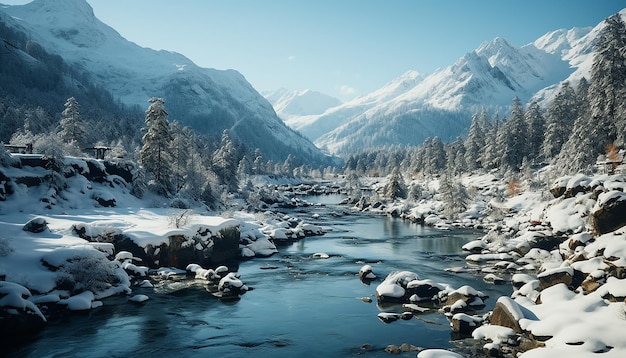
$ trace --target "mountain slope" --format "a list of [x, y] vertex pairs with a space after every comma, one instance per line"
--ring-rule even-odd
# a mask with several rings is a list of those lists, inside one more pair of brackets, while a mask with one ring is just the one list
[[[445, 140], [451, 140], [460, 135], [468, 126], [472, 113], [483, 107], [494, 111], [506, 109], [515, 95], [525, 102], [538, 90], [552, 84], [558, 79], [568, 76], [572, 71], [567, 62], [561, 60], [559, 56], [540, 51], [534, 47], [516, 48], [503, 39], [497, 38], [490, 42], [483, 43], [477, 50], [467, 53], [453, 64], [430, 75], [424, 76], [403, 91], [387, 97], [382, 101], [374, 103], [363, 111], [343, 120], [337, 128], [315, 139], [317, 145], [332, 153], [344, 153], [365, 148], [369, 146], [400, 145], [419, 145], [428, 137], [438, 136]], [[326, 112], [322, 117], [347, 111], [334, 109]], [[349, 102], [340, 107], [349, 108], [354, 102]], [[316, 118], [315, 121], [328, 121], [328, 118]]]
[[342, 101], [334, 97], [315, 91], [311, 90], [291, 91], [283, 88], [275, 91], [265, 92], [261, 93], [272, 105], [279, 117], [286, 121], [293, 117], [321, 114], [328, 109], [342, 104]]
[[334, 130], [342, 124], [350, 119], [358, 116], [370, 109], [378, 105], [385, 103], [410, 89], [422, 80], [424, 76], [415, 71], [409, 71], [388, 83], [379, 89], [371, 93], [335, 107], [330, 108], [321, 114], [314, 114], [297, 117], [293, 117], [287, 122], [308, 138], [314, 141], [321, 136]]
[[6, 7], [0, 10], [17, 19], [21, 28], [48, 51], [59, 55], [69, 64], [89, 74], [91, 80], [109, 90], [113, 96], [124, 104], [147, 109], [147, 99], [154, 96], [163, 98], [170, 114], [170, 120], [177, 120], [201, 133], [218, 136], [225, 128], [230, 131], [232, 137], [244, 143], [251, 149], [260, 148], [267, 159], [284, 160], [290, 153], [304, 162], [322, 163], [327, 159], [313, 144], [289, 128], [278, 118], [270, 104], [249, 84], [241, 74], [233, 70], [222, 71], [199, 67], [181, 54], [144, 48], [126, 40], [118, 33], [95, 17], [92, 9], [85, 0], [35, 0], [26, 5]]
[[[603, 23], [595, 27], [564, 29], [551, 32], [531, 43], [521, 47], [513, 46], [502, 38], [496, 38], [480, 45], [477, 49], [466, 54], [450, 66], [440, 69], [429, 75], [418, 75], [414, 72], [409, 72], [377, 91], [330, 109], [322, 114], [299, 118], [300, 123], [306, 123], [299, 130], [327, 152], [339, 154], [374, 146], [405, 145], [418, 145], [426, 138], [436, 135], [445, 140], [453, 139], [466, 130], [472, 114], [481, 108], [506, 116], [513, 97], [518, 97], [523, 103], [534, 99], [546, 107], [564, 80], [575, 85], [583, 76], [589, 78], [595, 39]], [[626, 18], [626, 9], [620, 13]], [[398, 82], [403, 86], [392, 86]]]

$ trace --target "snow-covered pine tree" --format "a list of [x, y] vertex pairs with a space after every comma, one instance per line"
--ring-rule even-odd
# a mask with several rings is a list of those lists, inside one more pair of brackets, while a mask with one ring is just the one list
[[593, 139], [592, 149], [596, 155], [603, 153], [607, 145], [617, 140], [618, 145], [623, 146], [626, 126], [626, 27], [620, 14], [618, 13], [607, 18], [596, 42], [596, 50], [591, 71], [591, 84], [589, 90], [589, 98], [593, 125], [589, 130], [589, 134]]
[[578, 109], [578, 116], [575, 121], [568, 139], [563, 146], [556, 159], [553, 168], [554, 176], [580, 173], [578, 172], [590, 173], [591, 169], [597, 158], [597, 153], [592, 149], [593, 145], [592, 140], [589, 136], [589, 130], [594, 125], [591, 117], [588, 96], [589, 82], [583, 77], [579, 82], [576, 92], [576, 105]]
[[295, 158], [291, 155], [293, 154], [288, 154], [287, 158], [285, 160], [282, 165], [281, 172], [285, 175], [289, 177], [293, 176], [294, 169], [296, 168]]
[[213, 160], [213, 168], [221, 184], [225, 186], [227, 191], [232, 192], [236, 192], [238, 189], [239, 181], [237, 175], [237, 168], [240, 158], [237, 147], [230, 137], [228, 131], [229, 130], [224, 130], [222, 136], [219, 148], [214, 153], [212, 158]]
[[453, 142], [448, 143], [444, 146], [446, 154], [446, 170], [452, 174], [457, 175], [466, 171], [467, 167], [465, 159], [465, 148], [462, 140], [459, 138]]
[[385, 197], [392, 199], [402, 198], [406, 198], [407, 194], [407, 190], [406, 185], [402, 176], [398, 168], [396, 166], [393, 170], [389, 180], [387, 184], [384, 189]]
[[469, 171], [473, 171], [482, 168], [481, 158], [481, 154], [485, 147], [485, 134], [483, 126], [483, 123], [487, 123], [487, 111], [483, 108], [482, 110], [474, 114], [472, 118], [468, 136], [464, 143], [465, 151], [465, 162]]
[[172, 122], [169, 127], [171, 135], [173, 139], [171, 143], [170, 150], [172, 157], [172, 179], [175, 192], [179, 192], [186, 185], [186, 177], [188, 173], [188, 169], [190, 152], [189, 139], [193, 135], [188, 128], [183, 127], [179, 122]]
[[500, 163], [500, 159], [503, 151], [501, 147], [498, 146], [498, 135], [500, 132], [501, 125], [501, 121], [497, 118], [492, 122], [487, 124], [485, 128], [485, 146], [481, 153], [480, 159], [482, 167], [485, 169], [493, 169], [498, 167]]
[[145, 133], [142, 139], [143, 145], [140, 151], [140, 162], [147, 174], [151, 176], [147, 182], [155, 184], [155, 189], [162, 194], [167, 195], [171, 193], [172, 189], [172, 182], [173, 160], [170, 152], [171, 144], [173, 138], [170, 132], [168, 120], [168, 113], [161, 98], [154, 97], [147, 100], [151, 104], [146, 111], [145, 125], [146, 123]]
[[442, 140], [438, 136], [424, 142], [425, 148], [425, 166], [424, 171], [428, 174], [435, 174], [440, 172], [444, 170], [446, 166], [446, 155], [444, 147]]
[[521, 102], [518, 97], [514, 97], [511, 107], [511, 116], [507, 119], [498, 135], [497, 145], [502, 149], [501, 168], [507, 170], [519, 171], [523, 160], [527, 153], [527, 126], [524, 117], [524, 113]]
[[445, 172], [441, 177], [439, 183], [439, 190], [438, 190], [440, 197], [444, 204], [444, 214], [450, 219], [454, 219], [456, 215], [466, 210], [470, 201], [470, 198], [464, 185], [460, 181], [452, 179], [455, 177], [450, 173]]
[[252, 174], [252, 165], [248, 156], [249, 155], [245, 155], [239, 160], [237, 171], [240, 178], [240, 180], [246, 180], [248, 175]]
[[61, 114], [59, 137], [62, 141], [78, 148], [82, 148], [86, 145], [87, 133], [86, 123], [82, 120], [80, 113], [80, 106], [78, 102], [73, 96], [67, 99], [65, 104], [65, 108]]
[[561, 88], [548, 108], [546, 114], [546, 128], [542, 150], [545, 160], [550, 161], [554, 159], [559, 152], [571, 133], [571, 129], [578, 115], [576, 93], [568, 81], [562, 83]]
[[264, 174], [265, 172], [265, 163], [262, 154], [261, 149], [257, 148], [254, 153], [254, 158], [252, 166], [252, 174], [259, 175]]
[[528, 106], [528, 108], [525, 114], [525, 118], [528, 128], [527, 145], [528, 143], [528, 158], [531, 163], [539, 163], [543, 162], [541, 149], [544, 141], [545, 125], [545, 120], [537, 102], [533, 101]]

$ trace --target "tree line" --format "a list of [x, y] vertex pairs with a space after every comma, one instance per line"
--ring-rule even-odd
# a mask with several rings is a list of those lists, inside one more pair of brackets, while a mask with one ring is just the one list
[[599, 156], [613, 155], [619, 149], [624, 147], [626, 134], [626, 27], [620, 15], [616, 14], [606, 19], [598, 38], [589, 81], [584, 77], [575, 84], [564, 81], [546, 108], [541, 108], [537, 102], [533, 101], [524, 106], [517, 97], [513, 98], [509, 117], [501, 118], [482, 109], [473, 115], [467, 136], [445, 144], [439, 137], [428, 138], [418, 147], [388, 147], [365, 151], [351, 155], [346, 159], [344, 171], [367, 175], [386, 175], [393, 172], [394, 168], [400, 167], [404, 173], [417, 173], [427, 175], [435, 175], [446, 173], [453, 175], [469, 172], [498, 170], [505, 174], [517, 174], [534, 166], [550, 164], [554, 175], [592, 172]]

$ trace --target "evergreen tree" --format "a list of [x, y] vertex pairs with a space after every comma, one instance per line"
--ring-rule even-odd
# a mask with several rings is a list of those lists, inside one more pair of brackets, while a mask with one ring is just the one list
[[168, 120], [168, 113], [165, 108], [163, 99], [154, 97], [148, 100], [151, 104], [146, 111], [145, 125], [146, 123], [145, 133], [142, 139], [143, 145], [140, 152], [140, 161], [147, 174], [150, 174], [158, 192], [162, 194], [169, 194], [172, 189], [172, 164], [173, 160], [170, 151], [170, 144], [173, 138], [170, 132]]
[[487, 114], [485, 109], [482, 109], [481, 111], [473, 115], [472, 118], [468, 136], [464, 144], [465, 150], [465, 162], [469, 171], [473, 171], [482, 168], [481, 158], [481, 154], [485, 147], [485, 136], [483, 124], [487, 122]]
[[360, 180], [358, 174], [353, 170], [348, 170], [345, 176], [347, 190], [353, 195], [358, 194], [361, 186]]
[[493, 169], [498, 167], [500, 163], [500, 159], [503, 151], [501, 147], [498, 146], [498, 135], [500, 132], [500, 126], [501, 128], [500, 120], [496, 118], [491, 124], [486, 127], [485, 132], [486, 133], [485, 140], [485, 146], [481, 154], [480, 160], [481, 164], [484, 169]]
[[174, 189], [177, 193], [185, 186], [188, 169], [190, 152], [189, 139], [193, 134], [189, 128], [185, 128], [178, 122], [173, 122], [170, 126], [170, 133], [173, 139], [171, 143], [170, 150], [172, 157], [172, 177]]
[[237, 169], [239, 161], [239, 155], [237, 147], [230, 137], [228, 131], [224, 129], [222, 136], [220, 146], [213, 154], [213, 168], [221, 185], [225, 185], [227, 191], [232, 192], [237, 192], [239, 183], [237, 175]]
[[438, 190], [440, 197], [444, 204], [444, 213], [448, 218], [453, 219], [455, 218], [457, 214], [466, 211], [469, 204], [470, 198], [463, 184], [459, 181], [453, 179], [453, 176], [448, 173], [443, 173], [439, 182], [439, 190]]
[[256, 175], [260, 175], [265, 173], [265, 165], [262, 154], [261, 149], [257, 148], [254, 153], [254, 159], [252, 167], [252, 173]]
[[237, 171], [240, 178], [242, 179], [246, 179], [246, 177], [252, 173], [252, 166], [250, 163], [249, 157], [246, 155], [244, 155], [239, 162]]
[[619, 12], [606, 19], [604, 28], [600, 31], [596, 45], [596, 51], [591, 71], [591, 84], [589, 90], [589, 96], [592, 120], [594, 125], [589, 130], [589, 135], [593, 137], [592, 150], [597, 154], [603, 153], [607, 145], [617, 140], [619, 145], [623, 145], [626, 125], [626, 27]]
[[502, 169], [506, 170], [511, 169], [518, 172], [524, 158], [527, 154], [527, 128], [520, 99], [515, 96], [511, 108], [511, 117], [505, 121], [501, 131], [498, 134], [497, 144], [501, 149], [502, 153], [501, 162]]
[[606, 148], [614, 142], [623, 146], [626, 127], [626, 69], [626, 31], [624, 23], [618, 13], [605, 20], [604, 28], [600, 32], [596, 46], [596, 51], [591, 71], [591, 84], [584, 79], [579, 83], [576, 95], [578, 103], [578, 115], [572, 129], [571, 134], [558, 157], [555, 167], [557, 174], [570, 174], [578, 172], [591, 172], [598, 156], [605, 153]]
[[294, 175], [293, 174], [295, 167], [295, 158], [291, 155], [293, 154], [288, 154], [288, 156], [287, 157], [283, 163], [282, 168], [281, 170], [283, 174], [290, 177]]
[[424, 189], [420, 184], [413, 182], [409, 187], [409, 189], [407, 195], [407, 199], [415, 203], [416, 202], [421, 199], [424, 191]]
[[574, 174], [579, 172], [590, 173], [593, 165], [597, 159], [597, 154], [593, 149], [592, 139], [589, 135], [589, 131], [594, 124], [591, 117], [588, 96], [589, 83], [583, 77], [578, 85], [576, 92], [576, 101], [578, 109], [578, 116], [573, 125], [570, 136], [563, 146], [556, 159], [553, 171], [555, 175], [561, 175]]
[[465, 158], [465, 148], [462, 140], [459, 137], [456, 141], [449, 143], [445, 145], [446, 159], [446, 170], [451, 173], [455, 175], [465, 172], [467, 169]]
[[424, 171], [429, 174], [435, 174], [440, 172], [444, 170], [446, 166], [446, 155], [443, 143], [439, 137], [435, 137], [424, 142], [425, 148], [425, 166]]
[[573, 124], [578, 116], [576, 94], [570, 83], [566, 81], [562, 84], [560, 89], [548, 109], [546, 115], [546, 128], [542, 150], [544, 159], [548, 161], [553, 160], [560, 151], [562, 147], [569, 137]]
[[538, 104], [534, 101], [529, 104], [528, 109], [525, 115], [525, 119], [528, 127], [528, 136], [527, 140], [528, 148], [528, 156], [532, 163], [542, 163], [541, 149], [544, 141], [545, 125], [545, 121]]
[[406, 198], [407, 194], [407, 190], [406, 185], [398, 168], [394, 168], [387, 184], [384, 189], [385, 196], [391, 199], [402, 198]]
[[77, 101], [74, 97], [69, 97], [66, 102], [64, 111], [61, 114], [59, 138], [66, 143], [74, 145], [79, 148], [83, 148], [86, 144], [87, 132], [86, 126], [80, 115], [80, 107]]

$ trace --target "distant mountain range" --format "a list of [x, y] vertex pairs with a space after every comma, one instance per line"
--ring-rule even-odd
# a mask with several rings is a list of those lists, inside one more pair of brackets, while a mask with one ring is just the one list
[[[90, 5], [84, 0], [35, 0], [26, 5], [0, 6], [0, 24], [20, 32], [47, 52], [56, 55], [74, 71], [61, 79], [52, 78], [36, 100], [45, 101], [58, 100], [58, 82], [77, 90], [88, 84], [99, 97], [108, 97], [98, 91], [105, 90], [113, 101], [145, 109], [149, 97], [163, 97], [171, 120], [177, 120], [203, 134], [218, 136], [226, 129], [250, 149], [260, 148], [267, 160], [282, 161], [290, 154], [304, 163], [324, 164], [330, 161], [329, 154], [341, 155], [367, 148], [403, 145], [419, 145], [428, 137], [439, 136], [443, 141], [452, 140], [466, 132], [473, 113], [482, 108], [502, 116], [506, 115], [513, 98], [517, 96], [524, 102], [534, 99], [547, 104], [563, 81], [568, 80], [575, 84], [583, 75], [588, 77], [593, 59], [593, 45], [601, 26], [553, 31], [524, 46], [516, 47], [501, 37], [485, 42], [450, 65], [426, 75], [411, 70], [376, 91], [345, 103], [319, 92], [282, 90], [260, 94], [235, 70], [224, 71], [199, 67], [181, 54], [144, 48], [126, 40], [119, 33], [96, 18]], [[11, 54], [11, 61], [22, 61], [19, 71], [30, 71], [27, 75], [33, 77], [45, 70], [28, 51], [12, 48], [11, 41], [0, 34], [0, 50]], [[23, 73], [10, 73], [11, 78], [19, 79]]]
[[[224, 71], [199, 67], [183, 55], [167, 51], [157, 51], [139, 46], [123, 38], [119, 33], [96, 18], [90, 5], [84, 0], [35, 0], [28, 4], [0, 7], [0, 20], [7, 26], [23, 33], [49, 53], [60, 56], [67, 65], [76, 69], [93, 83], [107, 90], [114, 99], [128, 106], [138, 106], [145, 110], [148, 106], [147, 100], [152, 97], [162, 97], [169, 112], [171, 120], [176, 120], [195, 129], [198, 133], [220, 136], [223, 130], [228, 129], [232, 137], [244, 143], [250, 150], [261, 149], [265, 158], [276, 161], [283, 160], [290, 154], [303, 163], [316, 164], [328, 163], [329, 159], [307, 139], [288, 127], [276, 114], [270, 103], [253, 88], [238, 71], [230, 70]], [[10, 42], [6, 39], [0, 39], [5, 41], [4, 45], [10, 49]], [[25, 61], [32, 61], [28, 56], [23, 56]]]
[[[444, 140], [452, 140], [467, 130], [472, 114], [482, 108], [502, 116], [506, 115], [515, 95], [524, 103], [533, 99], [546, 106], [565, 80], [575, 85], [584, 75], [588, 80], [593, 59], [594, 43], [599, 30], [604, 26], [602, 22], [595, 27], [564, 29], [549, 32], [532, 43], [519, 47], [510, 44], [506, 39], [498, 38], [483, 43], [475, 50], [464, 55], [453, 64], [428, 75], [410, 71], [371, 93], [331, 108], [320, 114], [306, 113], [299, 117], [295, 116], [283, 117], [288, 124], [313, 141], [317, 146], [330, 153], [344, 154], [368, 148], [401, 145], [419, 145], [428, 137], [438, 136]], [[626, 17], [626, 10], [621, 10], [622, 17]], [[282, 101], [282, 108], [290, 106]]]

